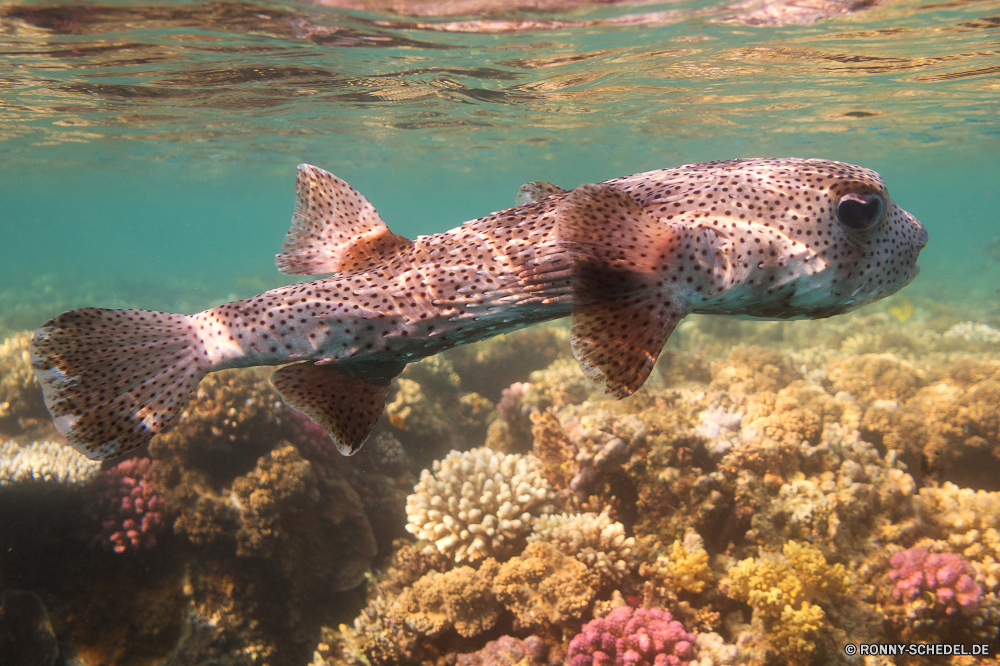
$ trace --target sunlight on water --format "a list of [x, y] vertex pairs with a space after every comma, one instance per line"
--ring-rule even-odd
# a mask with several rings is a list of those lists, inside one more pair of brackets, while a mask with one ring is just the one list
[[[840, 5], [815, 1], [778, 14], [762, 3], [683, 2], [571, 10], [566, 13], [495, 11], [483, 19], [451, 15], [456, 4], [389, 2], [386, 13], [274, 3], [52, 5], [7, 3], [0, 10], [1, 57], [8, 67], [0, 79], [1, 194], [5, 207], [0, 243], [19, 251], [2, 266], [6, 282], [24, 284], [40, 274], [150, 280], [192, 280], [220, 299], [236, 288], [233, 274], [267, 276], [292, 207], [294, 164], [306, 160], [338, 173], [369, 197], [396, 231], [408, 235], [438, 231], [513, 203], [513, 192], [527, 179], [555, 180], [566, 186], [687, 162], [757, 155], [823, 156], [860, 163], [883, 172], [896, 198], [927, 222], [933, 239], [924, 264], [931, 268], [964, 249], [946, 230], [961, 227], [963, 240], [995, 223], [994, 196], [1000, 140], [996, 3], [907, 1], [821, 20]], [[936, 197], [927, 190], [927, 178], [950, 185]]]

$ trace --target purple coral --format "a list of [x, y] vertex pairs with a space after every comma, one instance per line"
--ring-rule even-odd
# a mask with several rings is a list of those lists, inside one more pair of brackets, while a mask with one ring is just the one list
[[160, 488], [150, 473], [152, 461], [148, 458], [134, 458], [122, 462], [110, 469], [100, 472], [93, 483], [98, 494], [95, 502], [94, 513], [101, 522], [101, 533], [94, 539], [109, 547], [116, 553], [153, 547], [156, 542], [155, 534], [161, 530], [164, 524], [165, 502], [160, 492]]
[[572, 639], [569, 646], [568, 661], [569, 666], [677, 666], [688, 663], [692, 659], [695, 636], [685, 631], [681, 623], [673, 619], [669, 612], [661, 609], [634, 609], [625, 605], [614, 609], [605, 617], [592, 620], [584, 626], [582, 632]]
[[925, 548], [914, 547], [894, 554], [890, 561], [893, 570], [888, 575], [896, 583], [892, 593], [895, 599], [911, 602], [925, 592], [930, 593], [938, 604], [945, 607], [947, 614], [953, 614], [958, 611], [973, 612], [977, 610], [983, 589], [974, 582], [976, 572], [967, 561], [952, 553], [941, 553], [929, 554]]

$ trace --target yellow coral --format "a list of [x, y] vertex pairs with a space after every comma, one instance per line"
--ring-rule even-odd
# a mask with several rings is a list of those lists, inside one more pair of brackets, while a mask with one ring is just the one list
[[712, 582], [713, 578], [709, 562], [709, 555], [702, 545], [700, 539], [687, 539], [683, 542], [679, 540], [675, 540], [670, 548], [669, 558], [658, 558], [659, 573], [667, 587], [683, 590], [696, 594], [701, 593], [707, 584]]
[[813, 641], [806, 637], [814, 634], [820, 628], [825, 616], [824, 611], [817, 606], [806, 601], [802, 603], [801, 608], [795, 609], [790, 606], [785, 606], [782, 610], [780, 620], [772, 627], [768, 637], [773, 647], [793, 662], [806, 663], [815, 646]]
[[842, 593], [850, 583], [843, 564], [830, 565], [818, 549], [805, 543], [787, 542], [783, 548], [783, 557], [767, 556], [743, 560], [730, 570], [727, 595], [746, 602], [754, 609], [754, 619], [763, 623], [770, 644], [790, 662], [805, 662], [815, 646], [812, 638], [825, 617], [824, 611], [809, 601], [816, 599], [827, 599], [834, 594]]

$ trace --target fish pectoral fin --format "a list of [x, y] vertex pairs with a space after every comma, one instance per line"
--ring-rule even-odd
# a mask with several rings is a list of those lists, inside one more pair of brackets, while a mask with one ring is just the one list
[[571, 263], [572, 315], [571, 344], [573, 352], [586, 376], [608, 396], [625, 398], [640, 388], [648, 377], [664, 344], [677, 324], [692, 308], [667, 275], [672, 259], [683, 250], [684, 238], [683, 232], [651, 216], [629, 195], [609, 185], [584, 185], [573, 190], [557, 209], [556, 233]]
[[308, 275], [366, 268], [381, 264], [388, 257], [413, 245], [412, 241], [391, 232], [370, 202], [343, 180], [320, 168], [301, 163], [297, 169], [296, 192], [296, 204], [290, 229], [286, 235], [281, 252], [276, 255], [276, 264], [280, 273]]
[[524, 184], [519, 189], [515, 198], [515, 205], [520, 205], [541, 199], [554, 194], [561, 194], [568, 191], [552, 183], [544, 181], [533, 181]]
[[290, 407], [306, 415], [315, 423], [327, 431], [342, 454], [348, 457], [360, 450], [383, 412], [391, 381], [404, 368], [406, 364], [358, 364], [349, 368], [330, 364], [322, 365], [306, 362], [281, 367], [271, 375], [271, 383]]

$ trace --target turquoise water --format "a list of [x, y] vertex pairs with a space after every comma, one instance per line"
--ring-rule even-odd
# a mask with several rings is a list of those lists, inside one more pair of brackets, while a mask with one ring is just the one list
[[329, 169], [369, 197], [393, 230], [407, 236], [440, 231], [512, 204], [518, 185], [539, 178], [568, 186], [682, 163], [747, 156], [827, 157], [861, 164], [882, 172], [895, 199], [925, 223], [931, 234], [918, 287], [941, 289], [956, 282], [978, 299], [996, 299], [998, 264], [978, 250], [997, 234], [997, 186], [1000, 181], [1000, 46], [997, 2], [904, 2], [806, 25], [752, 26], [719, 21], [741, 13], [710, 1], [582, 9], [560, 13], [494, 12], [493, 19], [568, 21], [568, 26], [497, 33], [453, 32], [455, 17], [420, 18], [276, 3], [48, 5], [3, 4], [0, 161], [0, 283], [27, 295], [57, 284], [73, 301], [107, 305], [92, 292], [116, 292], [152, 307], [194, 308], [277, 280], [272, 262], [291, 216], [295, 164], [305, 161]]
[[[317, 666], [455, 663], [499, 638], [544, 639], [553, 665], [585, 623], [619, 603], [667, 607], [690, 630], [717, 638], [731, 665], [858, 664], [843, 653], [847, 641], [1000, 644], [1000, 412], [1000, 0], [878, 2], [735, 0], [587, 4], [571, 0], [534, 10], [475, 0], [461, 4], [411, 0], [327, 0], [344, 8], [288, 2], [18, 3], [0, 0], [0, 666]], [[210, 374], [174, 426], [131, 454], [60, 478], [5, 477], [33, 441], [47, 441], [43, 463], [64, 451], [31, 373], [27, 333], [62, 311], [88, 306], [192, 312], [289, 283], [273, 266], [293, 212], [295, 165], [305, 161], [337, 174], [370, 199], [392, 230], [409, 238], [441, 231], [511, 205], [522, 182], [544, 179], [565, 187], [686, 163], [754, 156], [822, 157], [859, 164], [881, 172], [895, 201], [922, 221], [930, 235], [917, 280], [898, 295], [846, 316], [815, 322], [749, 322], [694, 316], [679, 325], [646, 387], [635, 399], [602, 403], [571, 360], [567, 329], [538, 327], [410, 365], [393, 385], [384, 417], [361, 454], [343, 459], [323, 432], [284, 405], [261, 371]], [[432, 573], [457, 570], [451, 552], [414, 551], [404, 508], [422, 471], [449, 453], [485, 445], [506, 453], [543, 455], [560, 511], [602, 513], [639, 544], [623, 580], [607, 583], [578, 612], [535, 628], [484, 592], [500, 620], [477, 634], [407, 630], [389, 612]], [[852, 577], [848, 591], [793, 599], [803, 624], [807, 601], [827, 615], [791, 631], [727, 586], [738, 561], [788, 567], [792, 543], [814, 547]], [[978, 611], [894, 596], [891, 557], [918, 546], [968, 559], [984, 595]], [[112, 490], [119, 475], [160, 498], [144, 538], [125, 543], [127, 504]], [[682, 540], [695, 587], [670, 587], [663, 557], [677, 559]], [[15, 661], [11, 635], [31, 630]], [[803, 636], [802, 652], [788, 648], [789, 636]]]

